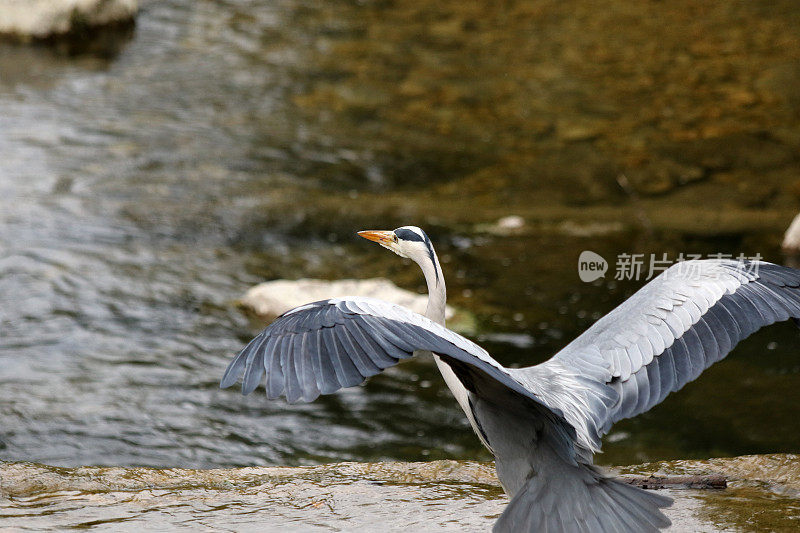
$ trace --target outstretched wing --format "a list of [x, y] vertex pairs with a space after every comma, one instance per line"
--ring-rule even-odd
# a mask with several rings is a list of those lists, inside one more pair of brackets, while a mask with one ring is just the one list
[[[518, 379], [524, 382], [557, 373], [580, 373], [587, 365], [605, 367], [605, 375], [599, 374], [594, 384], [594, 389], [603, 389], [611, 402], [599, 408], [576, 407], [580, 412], [566, 418], [583, 419], [583, 433], [594, 431], [595, 435], [583, 435], [591, 442], [599, 445], [599, 439], [616, 421], [634, 416], [648, 410], [698, 376], [706, 368], [725, 357], [737, 343], [762, 327], [778, 321], [800, 318], [800, 271], [764, 262], [740, 262], [729, 260], [685, 261], [672, 266], [595, 324], [545, 363], [519, 371]], [[581, 424], [574, 424], [581, 434]], [[558, 406], [564, 402], [552, 401]]]
[[253, 391], [266, 375], [265, 386], [269, 398], [284, 396], [289, 402], [312, 401], [321, 394], [329, 394], [341, 388], [354, 386], [420, 350], [435, 352], [463, 376], [475, 374], [487, 381], [510, 390], [524, 398], [541, 403], [538, 397], [515, 379], [483, 349], [469, 340], [426, 318], [403, 307], [372, 298], [347, 297], [315, 302], [291, 310], [279, 317], [248, 344], [230, 363], [221, 381], [221, 388], [232, 386], [243, 373], [242, 393], [246, 395]]

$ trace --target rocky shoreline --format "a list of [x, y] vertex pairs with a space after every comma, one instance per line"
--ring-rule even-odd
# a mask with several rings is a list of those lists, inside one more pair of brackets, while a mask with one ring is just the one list
[[[0, 462], [0, 513], [9, 527], [68, 527], [100, 520], [107, 524], [124, 523], [129, 529], [146, 516], [152, 521], [157, 513], [161, 527], [190, 523], [213, 528], [232, 527], [237, 530], [290, 531], [374, 530], [376, 520], [390, 532], [414, 526], [434, 531], [486, 531], [507, 502], [490, 463], [445, 460], [426, 462], [339, 463], [302, 467], [253, 467], [222, 469], [171, 469], [100, 467], [61, 468], [33, 463]], [[791, 512], [800, 497], [800, 462], [795, 454], [774, 454], [703, 460], [667, 461], [615, 469], [622, 475], [695, 476], [724, 475], [729, 480], [727, 489], [670, 488], [665, 490], [676, 502], [667, 512], [676, 531], [787, 530], [797, 521]]]
[[87, 34], [105, 27], [127, 27], [133, 25], [138, 9], [138, 0], [0, 0], [0, 39], [8, 41], [25, 43], [58, 39], [85, 38]]

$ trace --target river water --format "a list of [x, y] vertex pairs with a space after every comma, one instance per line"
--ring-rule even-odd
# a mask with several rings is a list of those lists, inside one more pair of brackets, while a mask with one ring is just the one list
[[[200, 470], [102, 467], [61, 468], [27, 463], [6, 463], [0, 471], [0, 521], [9, 528], [44, 529], [88, 529], [118, 531], [138, 531], [142, 528], [165, 529], [259, 531], [380, 531], [488, 531], [508, 501], [497, 482], [492, 463], [430, 461], [418, 463], [336, 463], [311, 467], [255, 467]], [[676, 531], [714, 532], [719, 531], [790, 531], [795, 530], [800, 486], [797, 456], [775, 454], [724, 459], [655, 463], [624, 469], [621, 474], [705, 474], [724, 471], [730, 480], [726, 490], [661, 489], [676, 500], [666, 512]]]
[[[296, 407], [217, 388], [229, 358], [264, 325], [239, 311], [235, 300], [263, 279], [387, 277], [414, 291], [424, 288], [417, 268], [353, 236], [357, 230], [416, 224], [428, 230], [442, 258], [451, 302], [477, 316], [476, 338], [503, 363], [525, 365], [543, 361], [644, 282], [613, 280], [614, 258], [621, 253], [744, 253], [782, 262], [777, 246], [797, 204], [797, 101], [782, 90], [796, 72], [785, 65], [796, 52], [797, 16], [787, 8], [745, 5], [709, 11], [707, 19], [686, 21], [678, 8], [655, 8], [643, 28], [630, 27], [598, 48], [554, 3], [468, 8], [452, 1], [426, 8], [410, 2], [144, 1], [135, 31], [100, 53], [78, 53], [42, 47], [0, 46], [0, 461], [32, 461], [61, 467], [100, 466], [195, 468], [316, 465], [336, 461], [489, 460], [429, 361], [407, 362], [358, 387]], [[598, 461], [604, 464], [796, 451], [800, 448], [800, 419], [793, 415], [800, 385], [800, 334], [786, 323], [764, 330], [741, 344], [733, 355], [649, 413], [615, 426]], [[641, 71], [624, 78], [626, 52], [643, 30], [661, 31], [658, 17], [687, 24], [700, 43], [680, 55], [680, 35], [663, 33], [664, 51], [649, 47]], [[589, 248], [613, 263], [606, 279], [584, 285], [577, 276], [577, 256]], [[523, 215], [528, 225], [508, 236], [491, 223], [508, 214]], [[744, 92], [718, 99], [702, 90], [721, 81]], [[603, 20], [617, 24], [631, 14], [613, 1]], [[682, 85], [684, 62], [704, 68], [705, 76]], [[592, 6], [580, 4], [575, 21], [591, 21]], [[492, 516], [499, 508], [479, 503], [476, 512]], [[575, 59], [591, 50], [596, 64]], [[619, 174], [627, 175], [633, 188], [620, 185]]]

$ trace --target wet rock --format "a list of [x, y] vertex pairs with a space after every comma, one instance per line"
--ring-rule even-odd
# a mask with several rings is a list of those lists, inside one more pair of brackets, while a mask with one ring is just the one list
[[67, 36], [85, 32], [87, 29], [120, 24], [131, 24], [139, 7], [137, 0], [0, 0], [0, 37], [21, 41], [42, 40], [60, 36]]
[[797, 502], [800, 497], [800, 460], [796, 454], [768, 454], [698, 460], [676, 460], [622, 468], [620, 472], [628, 474], [698, 476], [723, 475], [727, 480], [727, 489], [694, 492], [703, 502], [700, 512], [695, 513], [696, 519], [717, 525], [714, 531], [725, 530], [792, 531], [796, 529], [797, 513]]
[[796, 61], [792, 61], [773, 66], [763, 71], [756, 82], [756, 88], [767, 98], [774, 98], [795, 106], [800, 105], [800, 93], [797, 89], [800, 79], [800, 65]]
[[749, 107], [758, 103], [758, 96], [754, 93], [745, 89], [734, 89], [727, 94], [729, 101], [735, 105], [742, 107]]
[[674, 189], [675, 183], [667, 170], [663, 168], [653, 168], [641, 169], [630, 172], [627, 176], [632, 186], [637, 193], [644, 195], [660, 195], [668, 193]]
[[624, 224], [619, 221], [602, 222], [598, 221], [594, 221], [586, 223], [581, 223], [571, 220], [566, 220], [558, 226], [559, 231], [571, 237], [590, 237], [605, 236], [610, 234], [622, 232], [625, 228]]
[[677, 187], [702, 180], [706, 175], [705, 171], [697, 166], [679, 163], [669, 159], [653, 161], [638, 168], [631, 169], [627, 174], [630, 182], [637, 192], [644, 195], [659, 195], [671, 192]]
[[558, 121], [556, 131], [559, 139], [566, 142], [576, 142], [593, 140], [601, 136], [606, 126], [604, 123], [598, 121], [584, 120], [575, 120], [571, 121], [563, 119]]
[[[283, 280], [276, 280], [262, 283], [248, 290], [240, 302], [241, 306], [262, 317], [272, 318], [298, 306], [315, 301], [344, 296], [358, 296], [375, 298], [401, 305], [421, 314], [425, 313], [428, 297], [398, 287], [388, 280], [380, 278], [361, 280], [343, 280], [331, 281], [315, 279]], [[464, 333], [474, 330], [474, 319], [469, 313], [447, 306], [446, 315], [448, 327]]]
[[698, 167], [711, 171], [734, 169], [748, 169], [761, 172], [772, 170], [792, 164], [796, 156], [795, 147], [786, 145], [773, 139], [764, 132], [747, 133], [741, 132], [732, 132], [717, 136], [666, 146], [661, 149], [664, 154], [679, 164], [691, 167]]
[[620, 191], [616, 179], [621, 171], [617, 161], [592, 148], [590, 143], [568, 143], [562, 147], [538, 155], [532, 162], [531, 166], [513, 185], [516, 197], [524, 191], [519, 187], [528, 183], [537, 199], [544, 198], [546, 189], [557, 190], [564, 203], [575, 206], [594, 204], [599, 202], [619, 199]]

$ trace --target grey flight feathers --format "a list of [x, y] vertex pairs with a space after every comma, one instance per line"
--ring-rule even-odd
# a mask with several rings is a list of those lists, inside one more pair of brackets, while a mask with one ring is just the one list
[[421, 350], [438, 354], [449, 365], [469, 392], [469, 405], [496, 460], [499, 478], [512, 500], [495, 525], [495, 531], [653, 532], [670, 524], [660, 509], [672, 504], [669, 498], [610, 479], [592, 465], [592, 455], [600, 450], [601, 438], [616, 421], [643, 413], [697, 377], [705, 368], [725, 357], [738, 342], [765, 325], [800, 316], [800, 271], [764, 262], [744, 263], [727, 260], [707, 260], [678, 263], [657, 277], [547, 361], [529, 368], [513, 369], [503, 367], [478, 345], [429, 319], [400, 306], [370, 298], [346, 297], [316, 302], [291, 310], [274, 321], [233, 359], [222, 378], [221, 387], [231, 386], [243, 375], [242, 394], [249, 394], [264, 380], [268, 398], [286, 397], [289, 402], [313, 401], [317, 396], [355, 385]]

